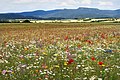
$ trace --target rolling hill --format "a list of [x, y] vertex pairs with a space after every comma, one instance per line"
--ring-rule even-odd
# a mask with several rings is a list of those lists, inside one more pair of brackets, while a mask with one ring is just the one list
[[64, 18], [68, 19], [79, 18], [120, 18], [120, 9], [116, 10], [102, 10], [95, 8], [88, 8], [80, 7], [77, 9], [59, 9], [46, 11], [42, 10], [38, 10], [29, 12], [16, 13], [12, 13], [0, 14], [0, 19], [18, 19], [22, 18], [23, 20], [23, 18], [27, 19], [25, 18], [36, 19], [60, 19]]

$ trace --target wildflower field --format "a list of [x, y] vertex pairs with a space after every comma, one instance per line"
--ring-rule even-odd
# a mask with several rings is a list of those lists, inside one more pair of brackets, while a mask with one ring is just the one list
[[120, 24], [116, 23], [55, 23], [33, 24], [35, 23], [25, 24], [20, 23], [16, 24], [0, 24], [0, 80], [120, 80]]

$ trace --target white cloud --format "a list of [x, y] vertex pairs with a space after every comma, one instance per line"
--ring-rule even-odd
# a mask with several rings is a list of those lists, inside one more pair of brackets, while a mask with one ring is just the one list
[[82, 0], [81, 3], [81, 4], [85, 4], [90, 5], [92, 2], [92, 0]]
[[34, 0], [14, 0], [13, 3], [27, 3], [34, 2]]
[[67, 2], [63, 2], [59, 5], [62, 6], [69, 6], [71, 4], [65, 3]]
[[60, 6], [72, 6], [78, 4], [78, 2], [74, 0], [68, 0], [60, 2]]
[[53, 1], [51, 2], [55, 1], [54, 2], [57, 0], [50, 0], [52, 1], [48, 0], [14, 0], [13, 3], [35, 3], [33, 2], [39, 3], [43, 3], [48, 2], [46, 3]]
[[[69, 8], [72, 9], [80, 7], [90, 7], [102, 9], [119, 9], [120, 7], [119, 2], [120, 0], [1, 0], [0, 3], [0, 8], [1, 8], [0, 12], [15, 12], [19, 11], [19, 12], [23, 11], [27, 11], [40, 10], [38, 9], [42, 10], [46, 10], [57, 9]], [[4, 5], [4, 9], [3, 7]]]
[[98, 1], [99, 5], [104, 6], [108, 6], [108, 5], [112, 6], [114, 4], [112, 2], [106, 1], [99, 1], [99, 3]]

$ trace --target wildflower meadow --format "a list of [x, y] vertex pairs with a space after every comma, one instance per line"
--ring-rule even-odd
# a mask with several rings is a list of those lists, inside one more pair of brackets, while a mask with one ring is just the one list
[[0, 80], [120, 80], [120, 24], [118, 23], [37, 23], [39, 24], [31, 23], [15, 23], [11, 24], [7, 23], [9, 24], [0, 24]]

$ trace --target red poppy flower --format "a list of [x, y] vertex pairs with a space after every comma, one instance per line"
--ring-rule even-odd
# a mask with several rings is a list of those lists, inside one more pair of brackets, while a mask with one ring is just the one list
[[68, 36], [67, 35], [64, 39], [64, 40], [68, 40]]
[[94, 61], [95, 61], [95, 57], [91, 57], [91, 60]]
[[103, 65], [103, 62], [99, 61], [101, 62], [98, 62], [99, 65]]
[[73, 59], [69, 59], [68, 62], [68, 64], [71, 64], [75, 61]]
[[101, 34], [101, 38], [105, 39], [105, 34]]
[[86, 40], [86, 42], [90, 43], [88, 44], [92, 44], [94, 43], [90, 40]]

